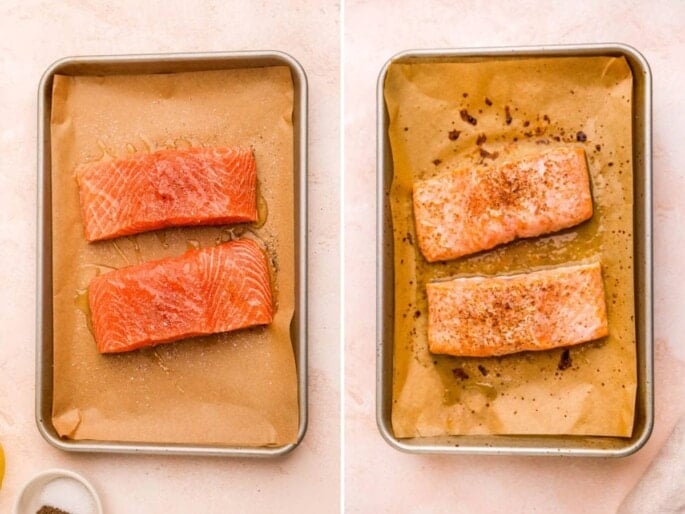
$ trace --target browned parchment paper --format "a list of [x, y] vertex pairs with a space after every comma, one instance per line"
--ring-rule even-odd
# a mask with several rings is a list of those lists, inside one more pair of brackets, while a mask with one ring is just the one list
[[[632, 246], [631, 71], [623, 57], [564, 58], [478, 60], [456, 63], [391, 64], [385, 83], [385, 96], [390, 118], [390, 136], [394, 166], [391, 200], [395, 249], [395, 337], [392, 423], [396, 437], [432, 436], [450, 434], [556, 434], [630, 436], [633, 428], [636, 382]], [[411, 194], [413, 181], [465, 166], [490, 166], [528, 153], [546, 150], [563, 144], [580, 145], [587, 151], [596, 214], [589, 222], [557, 234], [515, 242], [490, 251], [444, 263], [426, 264], [415, 242]], [[531, 352], [496, 358], [460, 358], [430, 354], [427, 347], [427, 308], [424, 285], [429, 281], [450, 276], [520, 272], [597, 259], [601, 261], [607, 297], [610, 337], [562, 351]]]
[[[296, 441], [298, 425], [297, 378], [289, 327], [294, 307], [293, 110], [293, 83], [287, 66], [251, 69], [151, 75], [55, 77], [51, 120], [52, 148], [54, 333], [54, 373], [53, 424], [61, 436], [76, 439], [259, 446], [287, 444]], [[148, 260], [179, 255], [191, 247], [213, 245], [241, 234], [264, 241], [271, 258], [276, 309], [275, 320], [271, 326], [188, 340], [118, 355], [98, 355], [88, 324], [86, 287], [95, 274]], [[85, 241], [74, 170], [85, 163], [168, 147], [219, 145], [253, 147], [257, 164], [260, 196], [260, 224], [225, 227], [176, 228], [90, 244]]]

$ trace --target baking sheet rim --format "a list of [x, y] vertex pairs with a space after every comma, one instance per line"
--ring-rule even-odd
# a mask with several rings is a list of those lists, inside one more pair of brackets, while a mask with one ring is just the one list
[[[242, 457], [277, 457], [289, 453], [300, 444], [307, 430], [308, 417], [307, 282], [307, 183], [308, 85], [305, 71], [297, 60], [285, 52], [269, 50], [254, 51], [79, 56], [65, 57], [53, 62], [42, 75], [38, 86], [37, 155], [37, 181], [36, 356], [35, 420], [39, 433], [49, 444], [63, 451], [86, 452], [196, 455]], [[272, 66], [276, 65], [287, 66], [293, 75], [294, 97], [294, 141], [295, 205], [296, 307], [291, 324], [291, 332], [295, 331], [294, 347], [298, 379], [298, 395], [299, 417], [297, 438], [295, 442], [279, 446], [250, 447], [197, 444], [174, 444], [60, 439], [51, 423], [43, 414], [46, 407], [52, 410], [52, 252], [46, 250], [46, 245], [51, 245], [50, 223], [45, 220], [51, 216], [49, 124], [50, 111], [46, 106], [53, 77], [64, 68], [73, 65], [118, 66], [124, 74], [127, 65], [166, 64], [170, 67], [207, 62], [206, 70]], [[243, 65], [220, 67], [231, 63], [239, 62]], [[50, 352], [45, 352], [46, 345], [50, 345]], [[176, 68], [176, 72], [190, 71]], [[104, 74], [116, 74], [109, 70]]]
[[[376, 323], [376, 424], [383, 438], [391, 447], [406, 453], [525, 455], [555, 455], [605, 457], [623, 457], [633, 454], [645, 445], [653, 430], [654, 418], [653, 363], [652, 232], [651, 81], [651, 71], [645, 58], [637, 49], [622, 43], [467, 48], [457, 49], [421, 49], [407, 50], [394, 55], [384, 64], [379, 73], [376, 92], [377, 108], [377, 160]], [[392, 225], [385, 220], [389, 210], [386, 189], [387, 172], [393, 167], [387, 139], [388, 117], [384, 99], [384, 83], [389, 66], [395, 62], [434, 59], [441, 60], [465, 58], [595, 56], [599, 55], [620, 55], [628, 58], [639, 66], [639, 70], [634, 70], [634, 90], [638, 81], [644, 88], [643, 109], [632, 121], [635, 128], [637, 118], [645, 124], [641, 133], [633, 133], [633, 155], [642, 154], [643, 180], [640, 184], [634, 180], [636, 199], [642, 198], [643, 216], [633, 222], [644, 231], [644, 240], [636, 240], [644, 254], [643, 273], [638, 275], [639, 262], [635, 267], [635, 281], [643, 280], [642, 287], [636, 286], [636, 297], [640, 298], [642, 327], [643, 339], [637, 338], [638, 391], [643, 390], [643, 400], [636, 394], [636, 413], [641, 408], [645, 417], [641, 432], [625, 439], [627, 444], [623, 447], [602, 449], [580, 444], [583, 440], [599, 439], [587, 436], [531, 436], [527, 435], [447, 436], [441, 439], [450, 439], [450, 444], [421, 444], [422, 438], [401, 439], [394, 436], [390, 420], [392, 400], [393, 342], [391, 337], [385, 345], [386, 332], [391, 331], [395, 312], [385, 312], [387, 294], [394, 296], [394, 288], [391, 257], [386, 261], [386, 247], [392, 244]], [[504, 438], [518, 440], [563, 440], [576, 442], [577, 446], [528, 445], [515, 446], [500, 444]], [[480, 438], [484, 443], [467, 445], [459, 444], [465, 438]], [[634, 159], [634, 171], [641, 160]], [[407, 444], [411, 440], [418, 444]]]

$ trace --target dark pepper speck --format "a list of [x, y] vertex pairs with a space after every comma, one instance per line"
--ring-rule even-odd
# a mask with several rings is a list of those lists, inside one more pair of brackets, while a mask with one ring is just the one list
[[587, 139], [587, 137], [585, 133], [581, 131], [578, 131], [576, 134], [576, 140], [580, 142], [585, 142]]
[[465, 380], [469, 378], [469, 377], [468, 373], [461, 368], [452, 368], [452, 373], [454, 377], [461, 380]]
[[448, 132], [448, 138], [453, 141], [454, 141], [458, 139], [460, 135], [460, 131], [456, 130], [452, 130]]
[[469, 114], [467, 110], [466, 109], [462, 109], [461, 111], [460, 109], [460, 116], [462, 120], [472, 125], [477, 125], [477, 119]]
[[568, 369], [572, 366], [572, 360], [570, 355], [570, 351], [569, 349], [565, 349], [562, 353], [558, 364], [558, 370], [562, 371]]
[[499, 154], [499, 152], [489, 152], [486, 150], [482, 148], [480, 148], [480, 156], [484, 159], [488, 158], [493, 160], [498, 158]]

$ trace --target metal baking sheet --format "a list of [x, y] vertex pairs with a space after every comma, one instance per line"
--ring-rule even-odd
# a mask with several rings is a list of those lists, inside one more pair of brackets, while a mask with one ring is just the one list
[[[382, 67], [377, 84], [377, 352], [376, 417], [381, 436], [394, 448], [408, 453], [551, 455], [613, 457], [627, 456], [639, 450], [651, 436], [654, 420], [652, 272], [652, 106], [651, 71], [645, 58], [634, 48], [621, 44], [579, 45], [461, 49], [411, 50], [395, 55]], [[393, 232], [389, 195], [393, 174], [393, 164], [388, 133], [389, 118], [385, 105], [383, 90], [388, 66], [393, 63], [462, 62], [475, 58], [480, 59], [508, 57], [562, 57], [621, 56], [626, 58], [633, 73], [633, 156], [634, 212], [635, 311], [637, 351], [637, 386], [635, 419], [632, 437], [548, 436], [512, 435], [470, 436], [466, 435], [399, 439], [394, 436], [391, 423], [393, 364], [394, 289]]]
[[[39, 432], [50, 444], [65, 451], [223, 456], [244, 457], [275, 457], [292, 451], [303, 438], [307, 425], [307, 141], [308, 88], [306, 75], [301, 65], [290, 55], [275, 51], [251, 51], [245, 52], [68, 57], [57, 61], [48, 68], [41, 79], [38, 92], [37, 287], [36, 342], [36, 395], [35, 414]], [[161, 444], [61, 439], [52, 425], [53, 359], [52, 310], [52, 266], [51, 215], [52, 211], [50, 118], [53, 79], [55, 75], [109, 75], [166, 73], [263, 67], [267, 66], [288, 66], [292, 73], [294, 88], [293, 128], [294, 132], [295, 215], [296, 303], [290, 329], [298, 375], [299, 426], [297, 442], [277, 447], [245, 447], [218, 445]]]

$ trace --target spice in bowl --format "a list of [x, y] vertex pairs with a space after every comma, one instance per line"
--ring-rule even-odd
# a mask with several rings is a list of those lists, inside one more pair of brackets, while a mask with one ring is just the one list
[[55, 507], [43, 505], [37, 512], [36, 514], [71, 514], [67, 512]]

